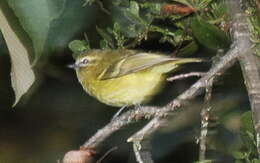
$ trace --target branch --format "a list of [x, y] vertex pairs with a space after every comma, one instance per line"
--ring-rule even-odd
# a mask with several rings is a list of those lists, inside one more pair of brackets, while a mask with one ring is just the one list
[[[234, 17], [232, 24], [232, 28], [234, 32], [233, 35], [234, 40], [231, 48], [220, 60], [215, 66], [211, 68], [207, 74], [194, 84], [187, 90], [162, 109], [160, 114], [164, 115], [168, 115], [169, 112], [176, 110], [177, 107], [185, 104], [185, 102], [195, 97], [198, 93], [201, 88], [205, 88], [207, 85], [206, 83], [213, 77], [222, 73], [228, 68], [232, 66], [235, 60], [239, 58], [242, 54], [244, 55], [250, 48], [250, 41], [249, 43], [247, 39], [241, 39], [241, 37], [249, 37], [249, 35], [245, 29], [244, 31], [244, 26], [241, 26], [240, 22], [241, 22], [240, 18], [237, 16], [242, 15], [236, 11], [234, 12], [237, 14], [231, 13], [231, 17]], [[127, 140], [130, 142], [134, 142], [132, 141], [138, 140], [140, 141], [150, 136], [161, 126], [167, 122], [167, 120], [161, 116], [156, 116], [155, 118], [150, 121], [147, 125], [132, 136]], [[229, 0], [232, 4], [228, 5], [233, 9], [236, 8], [234, 4], [239, 3], [235, 0]], [[238, 7], [239, 10], [241, 8], [239, 7]]]
[[252, 115], [256, 132], [257, 140], [257, 147], [259, 156], [260, 158], [260, 67], [260, 58], [253, 54], [254, 53], [250, 39], [250, 34], [245, 14], [244, 14], [239, 5], [241, 5], [234, 0], [230, 0], [230, 6], [233, 6], [229, 13], [234, 16], [232, 21], [237, 22], [234, 27], [234, 38], [239, 41], [241, 45], [243, 48], [241, 52], [242, 55], [239, 59], [243, 75], [249, 98], [252, 112]]
[[[136, 122], [142, 119], [149, 119], [155, 117], [145, 128], [148, 129], [147, 134], [152, 133], [162, 125], [163, 119], [162, 117], [166, 116], [172, 111], [176, 110], [176, 108], [183, 104], [187, 101], [197, 96], [201, 90], [201, 89], [206, 87], [208, 80], [224, 71], [228, 68], [232, 66], [238, 56], [238, 49], [235, 45], [226, 55], [221, 58], [218, 64], [217, 64], [208, 71], [204, 77], [199, 80], [183, 93], [174, 100], [164, 107], [141, 107], [135, 110], [131, 110], [119, 116], [109, 123], [103, 128], [97, 131], [98, 132], [94, 135], [81, 146], [87, 148], [96, 148], [107, 138], [112, 134], [122, 128], [128, 125]], [[132, 137], [127, 140], [133, 142], [136, 137]], [[135, 135], [140, 138], [139, 133], [139, 134]]]
[[260, 58], [255, 55], [252, 43], [250, 40], [250, 33], [248, 27], [247, 19], [246, 16], [241, 9], [238, 3], [234, 0], [230, 0], [230, 5], [232, 5], [233, 6], [230, 14], [234, 15], [233, 20], [233, 21], [238, 22], [234, 27], [234, 38], [239, 41], [241, 46], [242, 46], [241, 56], [239, 59], [244, 79], [248, 94], [251, 107], [253, 120], [256, 133], [257, 143], [258, 156], [260, 159]]
[[148, 140], [140, 142], [135, 142], [133, 143], [133, 147], [136, 159], [138, 163], [153, 163], [151, 152], [150, 153], [151, 148], [150, 141]]
[[112, 134], [122, 128], [128, 125], [136, 122], [141, 120], [142, 119], [148, 119], [152, 116], [157, 115], [160, 110], [156, 107], [142, 107], [141, 109], [137, 109], [128, 111], [119, 116], [115, 118], [103, 128], [97, 131], [98, 132], [94, 135], [87, 141], [81, 146], [84, 148], [96, 148], [107, 138]]
[[234, 44], [230, 50], [224, 56], [220, 58], [219, 62], [214, 65], [206, 74], [206, 75], [199, 80], [188, 89], [171, 102], [167, 105], [165, 107], [161, 108], [159, 114], [157, 114], [155, 118], [150, 121], [147, 125], [132, 136], [128, 139], [128, 142], [139, 141], [143, 140], [148, 137], [152, 134], [167, 122], [166, 118], [163, 118], [168, 115], [169, 115], [169, 113], [176, 110], [181, 106], [185, 105], [189, 100], [197, 96], [201, 90], [207, 86], [207, 82], [212, 78], [223, 73], [224, 71], [233, 65], [236, 60], [239, 56], [239, 49], [240, 51], [239, 45], [235, 44]]
[[211, 108], [210, 101], [212, 96], [212, 92], [213, 80], [214, 80], [213, 78], [209, 80], [206, 87], [205, 99], [204, 100], [205, 106], [202, 108], [201, 113], [201, 125], [200, 140], [199, 138], [200, 143], [199, 160], [200, 161], [205, 161], [206, 155], [206, 153], [207, 137], [209, 121]]

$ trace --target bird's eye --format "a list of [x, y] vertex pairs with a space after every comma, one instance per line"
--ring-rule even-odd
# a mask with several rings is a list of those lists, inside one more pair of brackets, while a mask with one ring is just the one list
[[86, 59], [83, 59], [81, 63], [83, 64], [87, 64], [88, 63], [88, 59], [84, 58]]

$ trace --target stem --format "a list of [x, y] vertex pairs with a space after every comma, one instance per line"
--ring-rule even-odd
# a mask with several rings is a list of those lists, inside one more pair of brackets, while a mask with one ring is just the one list
[[204, 161], [206, 158], [206, 151], [208, 127], [210, 115], [210, 112], [212, 107], [210, 106], [210, 102], [212, 95], [213, 78], [212, 80], [211, 78], [208, 82], [206, 89], [205, 97], [204, 101], [205, 105], [202, 109], [201, 112], [201, 126], [200, 143], [199, 160], [200, 161]]

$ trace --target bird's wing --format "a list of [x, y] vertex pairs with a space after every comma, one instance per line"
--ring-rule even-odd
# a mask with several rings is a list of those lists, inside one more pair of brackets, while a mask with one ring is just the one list
[[126, 57], [121, 59], [115, 63], [112, 64], [105, 70], [99, 75], [99, 79], [102, 80], [120, 77], [125, 75], [139, 71], [152, 67], [152, 66], [165, 63], [169, 61], [178, 60], [178, 59], [163, 55], [154, 54], [148, 53], [135, 53], [137, 54], [130, 55]]

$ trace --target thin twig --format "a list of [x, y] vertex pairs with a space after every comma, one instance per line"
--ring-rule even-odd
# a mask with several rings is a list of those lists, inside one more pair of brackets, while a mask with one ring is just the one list
[[234, 44], [232, 47], [227, 53], [227, 54], [220, 58], [219, 62], [214, 65], [205, 75], [188, 89], [171, 102], [167, 105], [164, 107], [160, 109], [160, 113], [156, 115], [157, 116], [153, 119], [144, 127], [128, 139], [128, 142], [131, 142], [139, 140], [139, 141], [143, 140], [148, 137], [161, 127], [162, 125], [167, 124], [167, 120], [164, 117], [168, 115], [170, 111], [171, 112], [174, 111], [182, 105], [184, 105], [191, 99], [195, 97], [199, 94], [201, 90], [207, 86], [206, 81], [210, 80], [211, 78], [221, 74], [222, 73], [228, 68], [231, 67], [240, 55], [239, 50], [239, 45]]
[[112, 148], [107, 151], [100, 159], [95, 162], [97, 163], [101, 163], [102, 159], [103, 161], [105, 157], [106, 157], [112, 152], [118, 149], [118, 147], [116, 146]]
[[204, 106], [201, 111], [201, 126], [200, 141], [199, 162], [200, 161], [204, 161], [206, 158], [206, 151], [208, 127], [210, 115], [211, 108], [212, 108], [210, 104], [211, 99], [212, 95], [213, 78], [207, 82], [207, 85], [205, 91]]
[[[160, 114], [165, 115], [171, 111], [175, 111], [178, 106], [183, 105], [190, 99], [195, 97], [201, 89], [206, 87], [206, 81], [215, 76], [219, 73], [224, 73], [222, 72], [233, 65], [234, 61], [236, 61], [240, 56], [245, 54], [250, 48], [250, 44], [247, 39], [241, 39], [241, 37], [247, 37], [249, 36], [247, 32], [248, 31], [245, 31], [243, 26], [240, 26], [240, 19], [235, 19], [232, 23], [232, 27], [234, 30], [233, 37], [234, 35], [234, 42], [230, 49], [226, 54], [226, 55], [220, 58], [219, 62], [214, 65], [213, 66], [207, 74], [190, 87], [190, 88], [180, 95], [170, 103], [166, 106], [162, 108]], [[153, 119], [144, 127], [128, 139], [128, 141], [133, 141], [138, 140], [140, 141], [146, 138], [147, 138], [162, 126], [162, 125], [167, 123], [167, 120], [161, 116], [157, 116]], [[235, 3], [237, 3], [237, 1], [235, 0], [229, 0]], [[234, 6], [230, 5], [231, 8], [234, 8]], [[237, 14], [233, 15], [231, 16], [237, 16]], [[241, 30], [237, 30], [238, 27]], [[260, 134], [259, 137], [260, 138]], [[260, 143], [260, 139], [259, 140]]]
[[203, 72], [193, 72], [184, 74], [176, 75], [172, 77], [167, 78], [167, 81], [170, 81], [179, 80], [191, 77], [200, 77], [205, 75], [207, 73]]
[[92, 136], [89, 140], [85, 142], [82, 146], [86, 148], [96, 148], [107, 138], [112, 134], [122, 128], [130, 124], [137, 122], [137, 121], [146, 118], [144, 119], [149, 119], [149, 118], [154, 116], [155, 115], [160, 111], [158, 108], [159, 107], [142, 107], [141, 109], [137, 109], [128, 111], [122, 114], [115, 118], [109, 123], [101, 129], [97, 131], [95, 135]]
[[152, 163], [154, 162], [152, 158], [151, 151], [150, 153], [151, 148], [150, 141], [148, 140], [140, 142], [133, 142], [133, 148], [137, 162], [140, 163]]
[[94, 1], [97, 3], [102, 11], [108, 15], [112, 15], [111, 14], [106, 8], [105, 9], [103, 3], [99, 0]]

